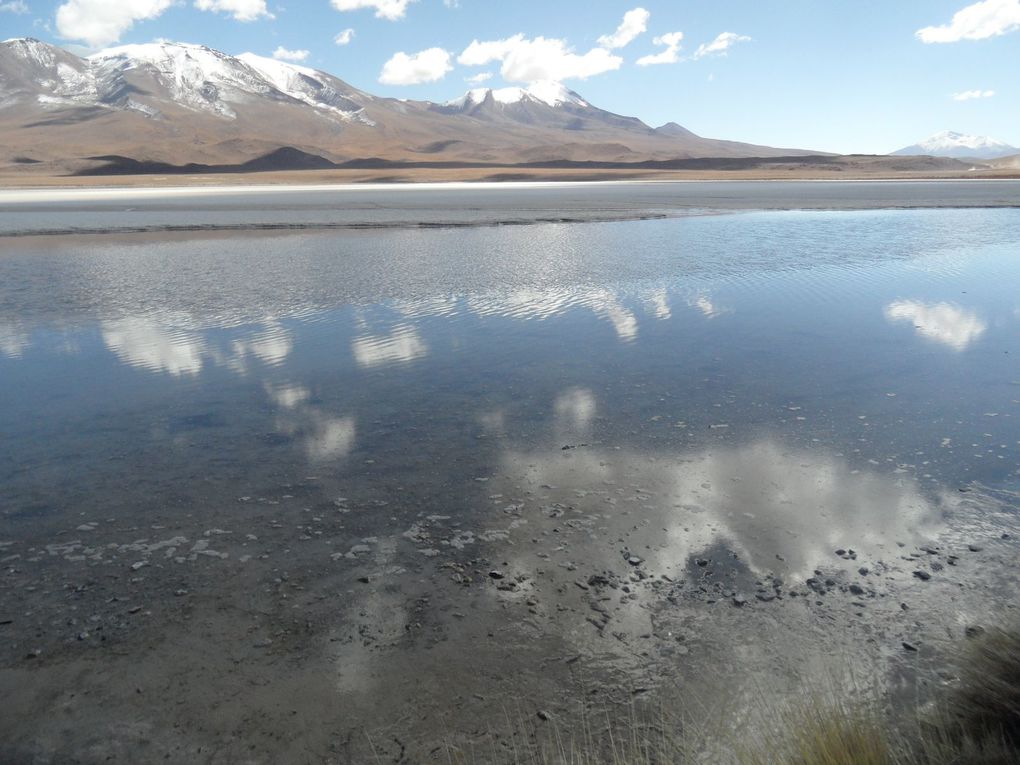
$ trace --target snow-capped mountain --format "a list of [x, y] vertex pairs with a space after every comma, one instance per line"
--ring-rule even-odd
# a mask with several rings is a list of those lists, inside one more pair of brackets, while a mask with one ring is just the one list
[[127, 166], [244, 165], [264, 156], [281, 163], [404, 162], [468, 162], [494, 164], [561, 161], [604, 162], [644, 162], [687, 158], [801, 155], [812, 153], [704, 139], [674, 124], [655, 130], [638, 119], [602, 110], [558, 82], [536, 82], [525, 88], [476, 89], [446, 104], [375, 97], [326, 72], [247, 53], [234, 56], [200, 45], [164, 42], [114, 47], [83, 58], [39, 40], [21, 38], [0, 42], [0, 165], [36, 166], [54, 162], [67, 172], [78, 172], [100, 157], [115, 156]]
[[0, 81], [0, 104], [30, 101], [49, 107], [89, 106], [96, 108], [132, 110], [154, 117], [161, 115], [168, 104], [231, 119], [237, 118], [237, 107], [263, 100], [298, 101], [344, 121], [360, 119], [363, 101], [371, 98], [328, 74], [251, 54], [234, 57], [201, 45], [163, 42], [121, 46], [104, 50], [83, 59], [54, 46], [30, 39], [14, 39], [0, 43], [4, 55]]
[[433, 104], [432, 109], [443, 114], [467, 116], [484, 121], [539, 125], [574, 131], [610, 126], [646, 133], [652, 130], [638, 119], [619, 115], [595, 107], [578, 94], [560, 83], [551, 81], [539, 81], [524, 87], [510, 87], [498, 89], [481, 88], [470, 90], [461, 97], [443, 104]]
[[968, 135], [946, 130], [935, 134], [913, 145], [891, 152], [895, 155], [926, 155], [956, 158], [965, 158], [988, 159], [1020, 154], [1020, 149], [990, 137]]
[[536, 102], [552, 107], [568, 104], [583, 107], [590, 106], [575, 92], [570, 90], [560, 83], [551, 81], [538, 81], [525, 88], [513, 87], [498, 89], [479, 88], [470, 90], [461, 98], [447, 102], [445, 106], [461, 109], [466, 109], [483, 104], [490, 97], [496, 103], [502, 105]]

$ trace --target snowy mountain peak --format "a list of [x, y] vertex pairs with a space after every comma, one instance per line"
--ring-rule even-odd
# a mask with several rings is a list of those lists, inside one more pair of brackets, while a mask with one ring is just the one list
[[119, 46], [101, 51], [87, 58], [100, 78], [114, 78], [131, 72], [150, 77], [166, 90], [175, 103], [186, 108], [211, 112], [228, 119], [237, 118], [236, 108], [243, 104], [251, 104], [263, 99], [286, 101], [292, 99], [314, 107], [331, 119], [372, 123], [362, 113], [362, 103], [366, 96], [325, 73], [248, 53], [235, 57], [202, 45], [162, 41], [153, 43]]
[[898, 155], [929, 155], [951, 157], [995, 158], [1020, 153], [1020, 149], [993, 138], [964, 134], [954, 131], [946, 130], [934, 134], [915, 144], [892, 153]]
[[495, 103], [506, 105], [530, 101], [536, 101], [551, 107], [555, 107], [567, 104], [583, 107], [590, 106], [577, 93], [570, 90], [561, 83], [552, 81], [539, 81], [530, 84], [527, 88], [511, 87], [499, 89], [482, 88], [470, 90], [462, 97], [453, 101], [447, 102], [446, 106], [464, 108], [482, 104], [490, 97]]

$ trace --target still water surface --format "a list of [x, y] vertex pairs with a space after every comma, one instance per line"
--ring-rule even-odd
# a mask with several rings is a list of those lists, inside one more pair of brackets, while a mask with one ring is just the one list
[[[36, 687], [63, 687], [73, 671], [116, 711], [121, 687], [76, 663], [100, 633], [123, 650], [132, 679], [166, 688], [131, 713], [193, 731], [209, 708], [221, 709], [221, 728], [271, 758], [289, 755], [272, 731], [287, 729], [291, 705], [319, 726], [294, 744], [331, 752], [342, 726], [389, 724], [425, 745], [439, 715], [493, 714], [523, 682], [535, 703], [569, 708], [560, 671], [620, 672], [645, 689], [697, 667], [719, 688], [768, 684], [756, 672], [803, 665], [819, 646], [859, 653], [859, 667], [900, 655], [900, 641], [959, 629], [1007, 600], [1016, 553], [999, 536], [1016, 518], [1020, 429], [1020, 209], [733, 212], [656, 220], [457, 229], [7, 239], [0, 250], [0, 541], [6, 567], [0, 610], [13, 637], [3, 666], [16, 667], [26, 651], [43, 647]], [[784, 597], [821, 568], [841, 584], [860, 580], [866, 602]], [[909, 573], [921, 563], [900, 556], [933, 539], [964, 556], [924, 585]], [[632, 583], [611, 610], [594, 598], [597, 588], [628, 578]], [[272, 689], [271, 700], [236, 694], [231, 684], [238, 676]], [[11, 741], [44, 734], [49, 723], [21, 723]], [[731, 608], [728, 597], [758, 588], [754, 607]], [[979, 565], [967, 563], [967, 541], [989, 548]], [[47, 700], [40, 701], [18, 720], [46, 720]], [[542, 671], [548, 661], [576, 654], [583, 662]], [[853, 560], [833, 557], [836, 548], [855, 548]], [[21, 681], [0, 675], [20, 699]]]
[[6, 245], [0, 267], [0, 371], [6, 403], [0, 412], [5, 515], [45, 522], [70, 508], [132, 507], [144, 498], [189, 493], [190, 475], [235, 494], [273, 474], [278, 480], [324, 469], [341, 479], [397, 471], [401, 481], [437, 480], [465, 501], [475, 475], [492, 472], [507, 441], [551, 445], [581, 440], [673, 450], [767, 439], [841, 452], [849, 463], [878, 462], [933, 482], [1006, 481], [1016, 476], [1018, 361], [1020, 212], [1011, 210], [752, 213], [674, 220], [484, 229], [161, 239], [35, 240]]

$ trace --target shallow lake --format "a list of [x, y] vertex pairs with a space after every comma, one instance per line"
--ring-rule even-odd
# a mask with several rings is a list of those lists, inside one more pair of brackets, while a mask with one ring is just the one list
[[507, 706], [563, 710], [581, 685], [603, 689], [610, 704], [667, 693], [672, 676], [710, 698], [736, 698], [764, 685], [792, 692], [800, 672], [834, 654], [876, 666], [891, 685], [907, 683], [900, 641], [923, 646], [910, 671], [937, 659], [937, 644], [1013, 599], [1020, 469], [1020, 209], [735, 210], [704, 205], [664, 219], [487, 227], [243, 233], [214, 232], [23, 237], [0, 239], [0, 416], [2, 691], [17, 700], [3, 730], [12, 752], [168, 753], [182, 760], [254, 750], [257, 762], [308, 751], [357, 762], [369, 730], [387, 756], [439, 757], [467, 740], [498, 737], [485, 723]]

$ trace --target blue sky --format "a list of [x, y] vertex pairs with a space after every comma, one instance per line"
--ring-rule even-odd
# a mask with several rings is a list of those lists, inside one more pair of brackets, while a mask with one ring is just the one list
[[[597, 106], [657, 125], [673, 120], [702, 135], [772, 145], [844, 152], [888, 152], [945, 129], [990, 136], [1020, 146], [1020, 0], [631, 0], [282, 0], [0, 0], [0, 37], [33, 36], [82, 52], [116, 44], [147, 42], [159, 38], [204, 44], [234, 54], [249, 51], [268, 56], [293, 54], [302, 64], [328, 71], [358, 87], [382, 95], [445, 102], [476, 86], [468, 78], [491, 73], [483, 86], [500, 87], [539, 77], [559, 79]], [[346, 45], [335, 41], [346, 30], [353, 30]]]

